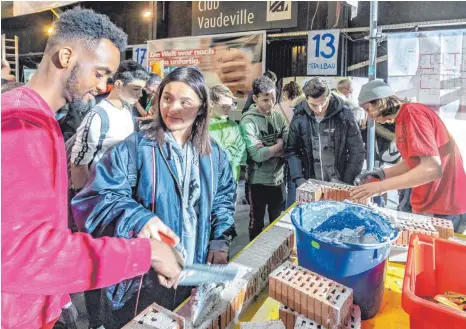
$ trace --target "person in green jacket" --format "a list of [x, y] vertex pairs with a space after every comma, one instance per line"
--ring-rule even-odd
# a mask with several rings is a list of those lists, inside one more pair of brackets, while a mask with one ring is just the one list
[[284, 143], [287, 139], [288, 131], [287, 121], [281, 111], [275, 108], [276, 100], [276, 88], [274, 83], [270, 78], [263, 76], [256, 79], [253, 83], [253, 99], [255, 103], [251, 105], [248, 111], [243, 114], [240, 125], [246, 145], [248, 153], [247, 166], [248, 164], [247, 176], [249, 187], [250, 214], [249, 235], [251, 240], [261, 233], [264, 227], [265, 212], [267, 207], [270, 222], [276, 219], [285, 209], [285, 195], [284, 170], [285, 166], [284, 149]]
[[232, 167], [233, 175], [236, 181], [239, 181], [241, 168], [241, 164], [245, 164], [247, 155], [246, 150], [246, 145], [243, 139], [239, 125], [234, 121], [229, 119], [229, 115], [236, 106], [235, 101], [236, 100], [229, 88], [221, 84], [213, 86], [210, 90], [212, 116], [209, 122], [209, 132], [212, 139], [214, 139], [227, 154], [229, 160]]

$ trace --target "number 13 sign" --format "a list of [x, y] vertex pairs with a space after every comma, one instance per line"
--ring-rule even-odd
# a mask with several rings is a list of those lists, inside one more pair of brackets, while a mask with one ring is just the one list
[[323, 30], [319, 31], [310, 31], [308, 37], [307, 66], [307, 75], [311, 75], [315, 76], [320, 75], [337, 75], [338, 48], [339, 44], [340, 30]]

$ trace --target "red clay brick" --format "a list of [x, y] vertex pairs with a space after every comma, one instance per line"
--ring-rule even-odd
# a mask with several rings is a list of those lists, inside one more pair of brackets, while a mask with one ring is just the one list
[[439, 218], [429, 217], [428, 219], [435, 228], [439, 234], [439, 237], [443, 239], [449, 239], [449, 238], [454, 236], [454, 228], [452, 223], [450, 220]]
[[282, 304], [280, 304], [279, 313], [279, 317], [281, 321], [285, 324], [286, 329], [294, 329], [296, 318], [298, 314], [298, 313], [294, 311], [286, 306]]
[[[287, 329], [325, 329], [330, 328], [325, 325], [321, 325], [314, 320], [307, 318], [304, 314], [300, 314], [282, 304], [281, 303], [279, 310], [279, 317], [285, 325]], [[338, 329], [361, 329], [361, 314], [359, 306], [351, 305], [351, 311], [349, 316], [345, 319], [344, 323], [337, 326]]]
[[150, 326], [151, 328], [158, 329], [185, 329], [185, 319], [174, 313], [162, 307], [155, 303], [153, 303], [142, 312], [124, 327], [126, 329], [137, 329], [137, 328]]
[[[312, 320], [322, 325], [326, 325], [331, 329], [335, 329], [341, 326], [350, 315], [353, 298], [352, 293], [352, 289], [348, 288], [317, 274], [287, 262], [271, 274], [283, 291], [286, 291], [286, 296], [276, 293], [276, 300], [293, 310], [297, 311]], [[296, 280], [289, 280], [290, 276], [294, 276]]]

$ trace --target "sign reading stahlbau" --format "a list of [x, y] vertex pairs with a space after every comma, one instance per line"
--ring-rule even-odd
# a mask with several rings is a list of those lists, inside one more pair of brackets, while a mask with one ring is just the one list
[[192, 6], [192, 35], [203, 35], [230, 32], [235, 32], [270, 29], [276, 28], [297, 27], [297, 2], [287, 1], [249, 1], [245, 2], [227, 1], [193, 1]]
[[307, 69], [307, 75], [337, 75], [338, 48], [339, 44], [340, 30], [324, 30], [322, 31], [310, 31], [308, 37]]

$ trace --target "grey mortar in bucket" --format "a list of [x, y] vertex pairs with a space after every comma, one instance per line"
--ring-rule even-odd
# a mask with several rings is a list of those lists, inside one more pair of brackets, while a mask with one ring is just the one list
[[391, 245], [398, 237], [399, 231], [390, 220], [375, 209], [349, 202], [320, 201], [316, 202], [299, 204], [291, 213], [291, 220], [296, 229], [298, 256], [298, 262], [301, 266], [346, 286], [353, 289], [354, 304], [359, 305], [361, 309], [362, 319], [372, 318], [380, 309], [382, 302], [387, 261]]

